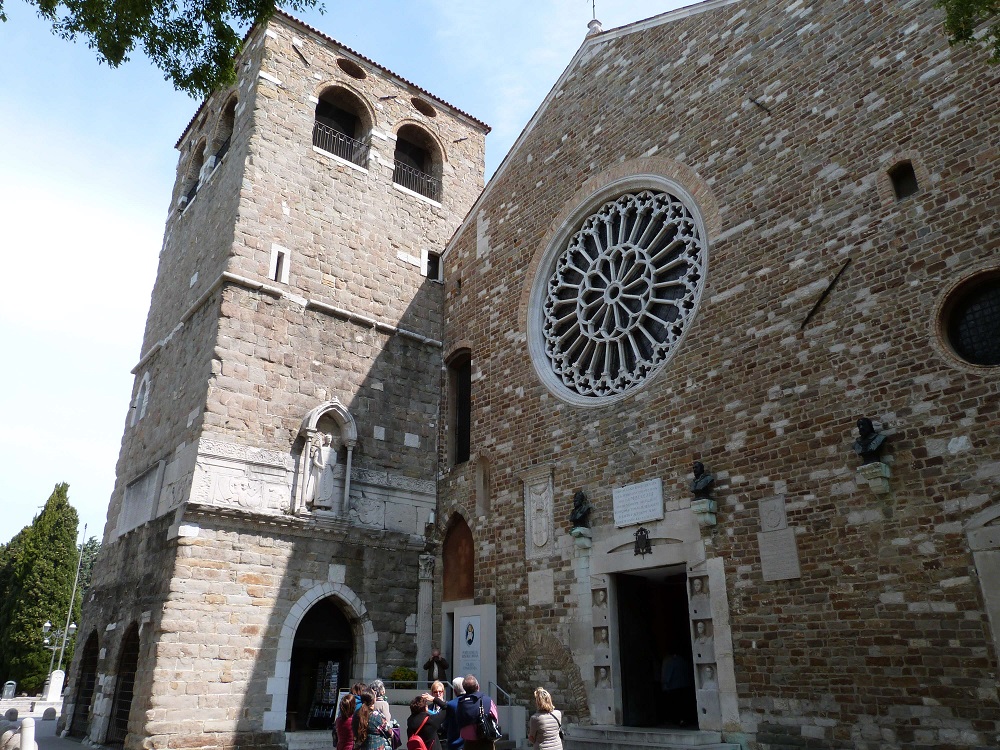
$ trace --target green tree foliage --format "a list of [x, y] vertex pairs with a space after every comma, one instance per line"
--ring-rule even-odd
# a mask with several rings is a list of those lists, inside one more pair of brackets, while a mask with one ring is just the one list
[[[55, 628], [64, 628], [78, 562], [76, 542], [78, 514], [68, 501], [68, 484], [57, 484], [40, 514], [5, 547], [0, 566], [0, 680], [17, 680], [19, 692], [34, 694], [41, 690], [47, 675], [52, 652], [43, 645], [41, 627], [48, 619]], [[81, 598], [78, 591], [72, 614], [73, 621], [79, 618]], [[68, 641], [63, 663], [64, 667], [72, 655], [72, 641]]]
[[82, 557], [78, 587], [78, 592], [85, 592], [90, 586], [92, 579], [93, 569], [97, 556], [101, 549], [101, 543], [96, 537], [92, 536], [83, 544]]
[[936, 5], [945, 11], [945, 27], [952, 45], [962, 43], [986, 47], [990, 52], [990, 61], [1000, 65], [1000, 0], [936, 0]]
[[[235, 57], [240, 51], [245, 30], [270, 18], [276, 6], [275, 0], [195, 0], [134, 2], [130, 0], [26, 0], [37, 7], [39, 15], [51, 22], [54, 32], [68, 40], [83, 39], [97, 54], [98, 59], [112, 67], [119, 67], [138, 48], [145, 52], [176, 88], [201, 98], [217, 88], [229, 85], [236, 79]], [[284, 0], [282, 6], [293, 12], [316, 6], [319, 0]], [[0, 0], [0, 21], [6, 19]]]

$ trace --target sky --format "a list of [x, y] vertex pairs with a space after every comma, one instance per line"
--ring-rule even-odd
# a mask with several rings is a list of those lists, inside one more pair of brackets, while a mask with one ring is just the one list
[[[30, 523], [58, 482], [68, 482], [70, 501], [91, 536], [102, 537], [137, 362], [178, 156], [173, 146], [200, 103], [179, 92], [140, 54], [116, 70], [101, 64], [85, 43], [60, 40], [24, 0], [5, 0], [7, 23], [0, 23], [0, 330], [3, 345], [0, 367], [0, 544]], [[487, 142], [487, 175], [491, 175], [583, 41], [591, 15], [591, 0], [468, 0], [368, 0], [364, 3], [327, 0], [324, 11], [297, 14], [302, 20], [492, 126]], [[596, 12], [606, 30], [690, 4], [691, 0], [598, 0]]]

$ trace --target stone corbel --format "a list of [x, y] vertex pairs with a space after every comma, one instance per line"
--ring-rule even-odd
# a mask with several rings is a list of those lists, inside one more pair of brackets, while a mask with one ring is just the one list
[[891, 477], [891, 470], [889, 465], [880, 461], [862, 464], [858, 469], [859, 485], [863, 481], [867, 482], [871, 490], [876, 494], [887, 494], [890, 490], [889, 478]]
[[690, 505], [691, 511], [695, 514], [700, 527], [711, 527], [717, 525], [717, 500], [706, 498], [697, 498], [692, 500]]

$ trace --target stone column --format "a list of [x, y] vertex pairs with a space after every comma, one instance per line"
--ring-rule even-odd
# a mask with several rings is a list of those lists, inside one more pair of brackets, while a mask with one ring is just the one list
[[419, 558], [419, 584], [417, 606], [417, 660], [418, 684], [426, 680], [426, 673], [421, 669], [430, 657], [433, 644], [433, 578], [435, 559], [434, 554], [422, 554]]

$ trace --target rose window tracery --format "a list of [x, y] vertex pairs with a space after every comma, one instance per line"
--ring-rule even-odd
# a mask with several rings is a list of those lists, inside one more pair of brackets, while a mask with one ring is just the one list
[[705, 252], [697, 221], [682, 201], [669, 193], [649, 190], [621, 195], [585, 219], [555, 260], [542, 303], [544, 350], [553, 374], [576, 395], [588, 398], [605, 398], [622, 394], [642, 383], [669, 358], [694, 313], [704, 276]]

